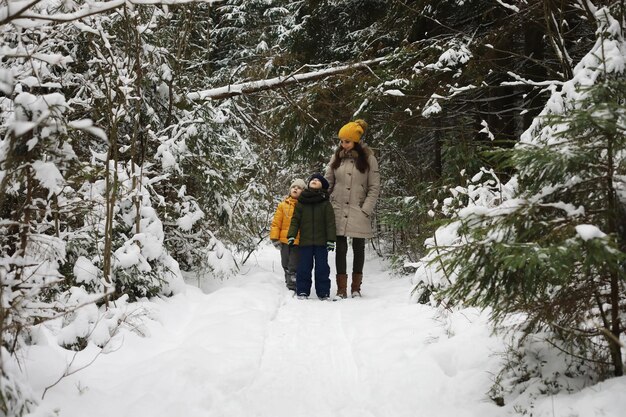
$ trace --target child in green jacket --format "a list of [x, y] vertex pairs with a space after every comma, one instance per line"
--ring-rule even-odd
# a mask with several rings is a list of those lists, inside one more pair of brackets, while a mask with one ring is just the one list
[[335, 217], [333, 209], [329, 199], [328, 191], [329, 183], [321, 174], [315, 173], [307, 180], [307, 188], [303, 191], [298, 199], [287, 235], [289, 245], [293, 245], [299, 232], [300, 259], [296, 274], [296, 292], [299, 298], [307, 298], [310, 294], [312, 282], [311, 278], [313, 266], [315, 273], [315, 290], [319, 299], [324, 300], [329, 299], [331, 282], [329, 278], [330, 270], [328, 263], [328, 252], [334, 250], [336, 238]]

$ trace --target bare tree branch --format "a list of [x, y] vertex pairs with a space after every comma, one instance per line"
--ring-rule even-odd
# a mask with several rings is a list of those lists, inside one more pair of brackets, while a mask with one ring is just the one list
[[229, 85], [201, 91], [188, 93], [187, 98], [192, 101], [210, 100], [219, 100], [241, 95], [280, 88], [293, 84], [313, 81], [338, 74], [353, 70], [369, 70], [369, 66], [383, 63], [388, 58], [382, 57], [374, 59], [355, 63], [302, 74], [294, 74], [263, 80], [253, 81]]

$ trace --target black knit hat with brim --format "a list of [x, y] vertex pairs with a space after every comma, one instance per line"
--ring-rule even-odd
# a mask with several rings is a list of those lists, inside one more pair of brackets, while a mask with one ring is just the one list
[[320, 173], [314, 173], [308, 178], [307, 183], [307, 188], [310, 188], [309, 185], [311, 181], [315, 178], [316, 178], [320, 181], [322, 185], [322, 189], [327, 190], [329, 187], [329, 183], [324, 176]]

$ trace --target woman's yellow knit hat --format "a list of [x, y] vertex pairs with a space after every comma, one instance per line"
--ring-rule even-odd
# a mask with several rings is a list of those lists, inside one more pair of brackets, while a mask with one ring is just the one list
[[359, 142], [368, 125], [365, 121], [361, 119], [356, 120], [346, 124], [339, 130], [338, 135], [339, 139], [351, 141], [357, 143]]

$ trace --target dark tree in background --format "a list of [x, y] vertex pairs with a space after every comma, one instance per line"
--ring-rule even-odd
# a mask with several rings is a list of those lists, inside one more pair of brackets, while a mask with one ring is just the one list
[[378, 212], [381, 236], [393, 245], [394, 256], [416, 260], [422, 254], [421, 241], [432, 231], [426, 213], [433, 199], [440, 197], [443, 189], [464, 182], [464, 175], [476, 173], [481, 166], [492, 167], [506, 175], [506, 170], [482, 151], [511, 146], [538, 113], [547, 97], [545, 88], [548, 82], [567, 80], [572, 72], [572, 67], [591, 46], [595, 29], [589, 11], [581, 8], [576, 1], [555, 3], [547, 1], [518, 2], [515, 10], [490, 1], [399, 1], [362, 0], [341, 2], [315, 1], [300, 3], [276, 2], [264, 10], [281, 5], [294, 13], [290, 29], [277, 36], [266, 31], [260, 39], [272, 44], [274, 54], [270, 60], [246, 60], [246, 72], [233, 73], [233, 82], [252, 79], [263, 73], [267, 77], [313, 70], [336, 63], [355, 62], [385, 56], [387, 61], [366, 71], [347, 73], [312, 83], [235, 99], [241, 105], [268, 116], [259, 121], [276, 141], [286, 159], [279, 166], [293, 166], [296, 172], [321, 168], [336, 144], [336, 130], [345, 122], [357, 116], [368, 120], [371, 129], [365, 140], [379, 155], [384, 180], [383, 197]]

